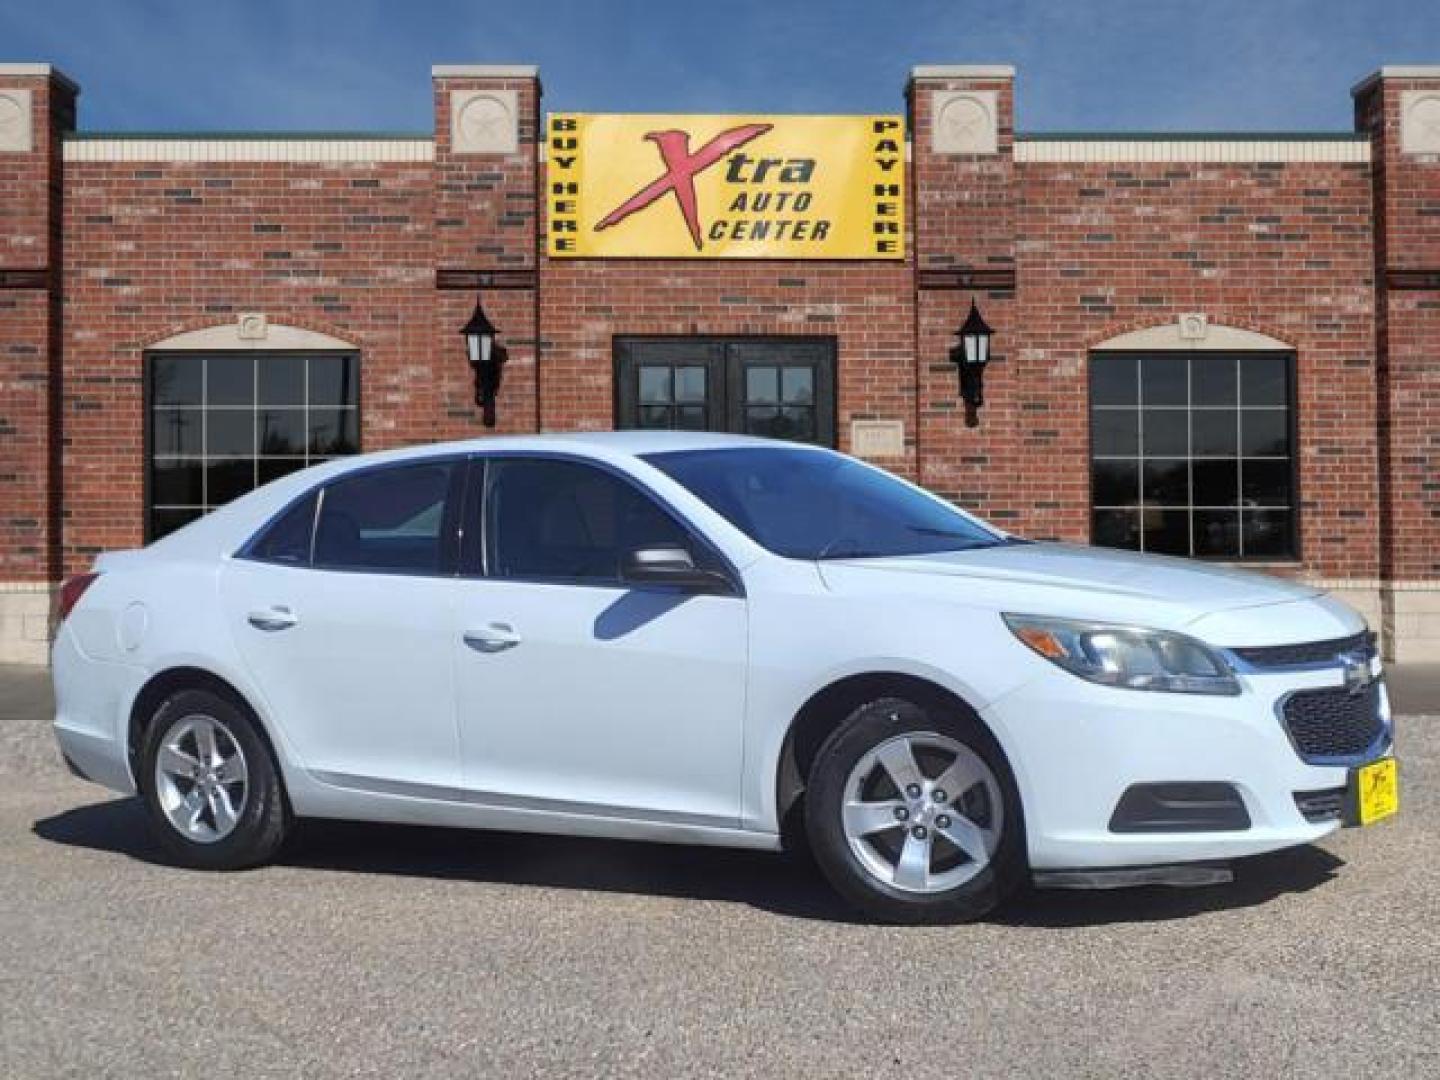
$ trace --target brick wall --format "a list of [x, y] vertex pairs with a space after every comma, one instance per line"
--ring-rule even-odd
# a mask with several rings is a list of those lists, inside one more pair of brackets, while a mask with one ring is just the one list
[[[1015, 292], [1017, 220], [1013, 79], [999, 76], [961, 77], [953, 75], [915, 77], [909, 91], [917, 292], [918, 429], [921, 447], [920, 482], [1011, 530], [1036, 535], [1065, 535], [1064, 514], [1078, 505], [1077, 494], [1055, 491], [1043, 470], [1022, 458], [1050, 441], [1049, 424], [1039, 424], [1017, 392], [1015, 358], [1022, 342]], [[995, 95], [995, 153], [938, 153], [934, 148], [937, 100], [959, 90]], [[958, 387], [958, 371], [947, 357], [974, 297], [995, 333], [979, 427], [965, 427]]]
[[[1180, 312], [1204, 312], [1213, 323], [1262, 332], [1297, 349], [1302, 560], [1290, 571], [1325, 578], [1375, 578], [1380, 558], [1372, 513], [1377, 465], [1374, 442], [1373, 255], [1368, 167], [1339, 163], [1015, 162], [1008, 130], [1009, 84], [986, 80], [922, 79], [914, 83], [914, 147], [919, 227], [922, 480], [1024, 535], [1089, 540], [1088, 367], [1089, 350], [1122, 332], [1175, 322]], [[1001, 123], [995, 158], [932, 153], [929, 104], [940, 91], [979, 88], [998, 92]], [[980, 428], [968, 429], [960, 422], [954, 369], [942, 360], [974, 294], [997, 333]], [[1014, 263], [1016, 290], [926, 290], [924, 270], [953, 261], [972, 271]]]
[[[1090, 349], [1121, 332], [1173, 321], [1184, 311], [1204, 312], [1212, 322], [1261, 332], [1295, 347], [1297, 358], [1298, 445], [1302, 564], [1306, 574], [1327, 578], [1375, 578], [1379, 553], [1371, 512], [1375, 483], [1372, 265], [1368, 175], [1365, 165], [1305, 164], [1025, 164], [1020, 173], [1020, 320], [1026, 329], [1016, 361], [1020, 429], [1047, 427], [1057, 432], [1047, 443], [1052, 475], [1065, 492], [1087, 498], [1087, 356]], [[1083, 508], [1064, 519], [1072, 537], [1085, 539], [1088, 528]]]
[[[536, 282], [539, 253], [539, 180], [540, 83], [537, 77], [514, 74], [505, 76], [441, 75], [433, 80], [435, 111], [435, 163], [432, 176], [434, 225], [428, 262], [437, 269], [473, 272], [476, 286], [483, 289], [485, 310], [498, 329], [508, 356], [498, 403], [497, 432], [531, 432], [537, 429], [539, 411], [536, 395], [536, 344], [540, 335]], [[452, 126], [454, 97], [477, 91], [515, 96], [516, 150], [506, 155], [465, 153], [457, 149]], [[476, 287], [440, 293], [436, 304], [437, 354], [453, 370], [457, 359], [458, 333], [476, 303]], [[447, 399], [469, 418], [471, 391]]]
[[54, 417], [61, 380], [58, 343], [59, 307], [55, 286], [62, 259], [62, 237], [59, 213], [62, 197], [60, 134], [74, 126], [75, 88], [57, 75], [38, 69], [32, 74], [0, 73], [0, 92], [10, 89], [29, 96], [30, 150], [0, 152], [0, 582], [42, 582], [55, 577], [59, 536], [54, 526], [60, 495], [57, 470], [58, 432]]
[[[551, 260], [542, 257], [544, 167], [539, 151], [540, 84], [523, 70], [437, 69], [433, 160], [200, 161], [60, 159], [60, 133], [73, 125], [73, 93], [51, 76], [3, 76], [0, 85], [32, 88], [36, 150], [0, 155], [0, 268], [9, 287], [0, 290], [0, 583], [47, 582], [105, 550], [143, 540], [143, 351], [175, 333], [231, 323], [246, 310], [351, 342], [361, 351], [363, 448], [483, 434], [458, 333], [480, 293], [510, 355], [499, 403], [500, 432], [608, 428], [614, 423], [613, 340], [616, 335], [829, 336], [838, 342], [838, 439], [848, 449], [851, 420], [902, 420], [906, 452], [884, 463], [1028, 536], [1089, 539], [1088, 353], [1110, 337], [1203, 311], [1215, 323], [1260, 332], [1294, 347], [1298, 360], [1301, 560], [1278, 571], [1374, 588], [1382, 578], [1429, 590], [1440, 574], [1435, 554], [1440, 503], [1440, 394], [1433, 342], [1440, 339], [1440, 292], [1423, 275], [1440, 269], [1440, 162], [1398, 150], [1400, 94], [1438, 80], [1379, 79], [1357, 96], [1357, 126], [1373, 136], [1373, 166], [1335, 161], [1051, 161], [1017, 157], [1012, 79], [1001, 69], [919, 69], [909, 96], [912, 149], [906, 262]], [[973, 297], [997, 333], [980, 427], [966, 428], [948, 350]], [[995, 148], [957, 154], [935, 150], [936, 103], [960, 91], [994, 96]], [[451, 132], [454, 105], [479, 91], [514, 103], [514, 149], [475, 153]], [[1388, 627], [1404, 627], [1417, 602], [1392, 600]], [[1392, 283], [1377, 294], [1377, 265]]]
[[[434, 103], [435, 159], [433, 170], [434, 208], [433, 258], [437, 266], [451, 268], [487, 268], [534, 269], [538, 258], [538, 156], [540, 85], [536, 77], [485, 77], [473, 75], [438, 75], [433, 79]], [[471, 92], [515, 95], [516, 153], [503, 155], [467, 153], [457, 148], [452, 126], [452, 112], [456, 97]]]
[[143, 354], [148, 346], [183, 331], [234, 322], [239, 312], [264, 311], [271, 322], [318, 330], [358, 346], [362, 354], [362, 446], [372, 449], [469, 431], [463, 368], [455, 340], [444, 354], [437, 349], [434, 272], [430, 251], [431, 176], [428, 166], [405, 163], [161, 162], [70, 162], [67, 176], [64, 346], [68, 376], [64, 397], [65, 557], [67, 571], [83, 567], [100, 549], [137, 546], [143, 541]]
[[1377, 240], [1375, 258], [1379, 279], [1377, 345], [1379, 422], [1378, 429], [1382, 468], [1380, 524], [1384, 543], [1385, 620], [1397, 638], [1405, 638], [1416, 656], [1440, 655], [1440, 544], [1440, 351], [1440, 159], [1440, 152], [1420, 153], [1406, 150], [1401, 140], [1401, 111], [1407, 92], [1440, 91], [1440, 77], [1420, 78], [1383, 74], [1356, 89], [1356, 127], [1372, 136]]
[[[810, 335], [837, 339], [837, 407], [841, 447], [848, 446], [850, 422], [859, 419], [901, 420], [909, 433], [913, 414], [913, 318], [911, 277], [904, 263], [739, 262], [549, 261], [541, 272], [542, 377], [541, 420], [543, 430], [607, 429], [614, 424], [612, 335]], [[887, 460], [887, 465], [913, 473], [915, 448], [911, 442], [904, 458]]]
[[1440, 88], [1440, 79], [1377, 78], [1357, 95], [1357, 128], [1371, 133], [1374, 149], [1376, 216], [1381, 225], [1375, 257], [1382, 279], [1379, 349], [1386, 408], [1382, 432], [1388, 466], [1387, 496], [1392, 547], [1387, 557], [1387, 572], [1396, 579], [1440, 576], [1440, 554], [1435, 543], [1440, 525], [1440, 343], [1440, 289], [1434, 281], [1429, 288], [1412, 287], [1415, 274], [1440, 275], [1440, 154], [1405, 153], [1400, 140], [1400, 108], [1404, 92]]
[[[143, 542], [143, 354], [150, 345], [183, 331], [233, 322], [240, 312], [263, 311], [271, 322], [320, 331], [357, 346], [361, 355], [361, 442], [365, 450], [482, 434], [459, 332], [475, 304], [475, 289], [437, 290], [437, 270], [534, 270], [536, 255], [534, 135], [539, 83], [534, 79], [437, 78], [435, 162], [352, 161], [330, 162], [105, 161], [69, 163], [64, 213], [68, 257], [64, 272], [66, 365], [70, 375], [64, 396], [65, 570], [80, 570], [101, 550]], [[530, 289], [486, 290], [484, 303], [508, 351], [497, 431], [531, 431], [536, 427], [534, 346], [537, 316], [533, 281]], [[450, 94], [476, 88], [514, 90], [520, 103], [520, 148], [514, 155], [456, 154], [449, 138]]]

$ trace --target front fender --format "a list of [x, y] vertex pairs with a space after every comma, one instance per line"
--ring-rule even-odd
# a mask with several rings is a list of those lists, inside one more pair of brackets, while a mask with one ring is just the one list
[[[899, 605], [893, 597], [869, 597], [838, 594], [822, 589], [755, 589], [752, 600], [742, 819], [745, 827], [774, 832], [778, 829], [776, 782], [785, 740], [796, 717], [814, 695], [844, 679], [861, 674], [891, 673], [927, 681], [964, 701], [982, 716], [987, 706], [1037, 676], [1042, 663], [1011, 635], [997, 612], [916, 596]], [[1012, 761], [1012, 742], [1004, 731], [992, 732]]]

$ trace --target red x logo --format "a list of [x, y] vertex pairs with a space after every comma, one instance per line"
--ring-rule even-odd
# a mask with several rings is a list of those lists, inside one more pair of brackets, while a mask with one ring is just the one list
[[674, 192], [697, 251], [703, 248], [702, 235], [698, 215], [694, 178], [734, 149], [771, 130], [772, 124], [748, 124], [727, 130], [717, 135], [693, 154], [689, 150], [689, 132], [670, 130], [647, 133], [645, 139], [655, 142], [666, 167], [665, 173], [632, 196], [603, 218], [594, 228], [599, 231], [616, 224], [635, 212], [646, 207], [668, 192]]

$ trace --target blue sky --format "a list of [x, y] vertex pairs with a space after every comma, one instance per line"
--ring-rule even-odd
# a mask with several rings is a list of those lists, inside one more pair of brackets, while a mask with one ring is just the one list
[[432, 63], [519, 62], [540, 63], [547, 108], [588, 111], [713, 112], [898, 112], [905, 75], [914, 63], [1006, 62], [1018, 65], [1018, 127], [1022, 130], [1349, 130], [1351, 123], [1348, 88], [1381, 63], [1440, 63], [1440, 0], [992, 0], [831, 2], [628, 2], [301, 0], [0, 0], [0, 61], [53, 61], [82, 85], [81, 128], [96, 130], [431, 130], [428, 70]]

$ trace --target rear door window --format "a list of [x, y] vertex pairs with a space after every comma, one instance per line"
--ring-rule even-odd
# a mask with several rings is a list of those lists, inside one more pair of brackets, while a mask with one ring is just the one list
[[250, 546], [247, 556], [258, 560], [296, 566], [309, 565], [318, 492], [312, 491], [294, 504], [270, 524]]
[[314, 565], [319, 568], [383, 571], [402, 573], [453, 573], [455, 562], [455, 515], [463, 461], [433, 461], [377, 468], [337, 480], [325, 488], [314, 540]]

